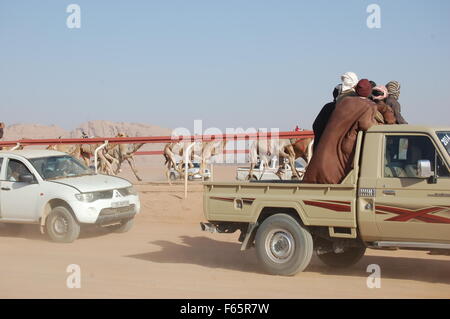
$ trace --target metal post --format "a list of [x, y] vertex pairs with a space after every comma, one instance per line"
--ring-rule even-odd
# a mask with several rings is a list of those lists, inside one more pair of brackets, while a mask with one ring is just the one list
[[108, 141], [106, 140], [104, 144], [103, 144], [97, 148], [96, 149], [94, 153], [94, 161], [95, 169], [95, 173], [98, 174], [98, 152], [104, 148], [108, 145]]
[[185, 167], [185, 186], [184, 184], [185, 192], [185, 200], [187, 197], [187, 193], [188, 175], [188, 171], [189, 167], [188, 163], [189, 159], [189, 154], [191, 149], [195, 144], [196, 143], [191, 143], [186, 149], [185, 155], [185, 159], [184, 163]]

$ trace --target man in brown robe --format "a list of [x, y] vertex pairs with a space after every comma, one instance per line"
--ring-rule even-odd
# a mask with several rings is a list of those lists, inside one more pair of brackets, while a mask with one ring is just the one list
[[355, 151], [357, 135], [359, 131], [365, 131], [378, 123], [375, 119], [377, 108], [376, 104], [365, 97], [361, 97], [367, 92], [367, 97], [371, 91], [371, 87], [357, 97], [347, 97], [338, 102], [334, 111], [332, 114], [310, 163], [307, 168], [303, 181], [304, 183], [325, 184], [340, 184], [352, 169]]

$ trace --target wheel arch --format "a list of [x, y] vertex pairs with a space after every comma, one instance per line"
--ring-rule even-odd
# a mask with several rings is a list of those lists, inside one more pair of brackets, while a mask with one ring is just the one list
[[260, 203], [256, 209], [253, 221], [249, 223], [249, 228], [246, 235], [240, 250], [245, 250], [250, 248], [253, 244], [257, 231], [259, 227], [268, 217], [279, 214], [285, 214], [293, 218], [303, 227], [307, 229], [310, 224], [307, 219], [305, 214], [303, 210], [298, 203], [293, 202], [289, 203], [284, 202], [282, 203], [277, 204], [271, 203]]
[[62, 199], [58, 198], [54, 198], [54, 199], [49, 200], [44, 206], [40, 220], [40, 227], [41, 233], [44, 233], [45, 226], [46, 220], [51, 211], [56, 207], [62, 206], [68, 209], [70, 213], [74, 218], [77, 222], [79, 222], [72, 208], [68, 202]]
[[310, 225], [305, 213], [299, 204], [294, 202], [284, 202], [276, 203], [270, 202], [272, 203], [261, 203], [256, 210], [255, 221], [256, 223], [261, 224], [264, 220], [273, 215], [278, 214], [285, 214], [290, 216], [297, 220], [302, 226], [306, 227]]

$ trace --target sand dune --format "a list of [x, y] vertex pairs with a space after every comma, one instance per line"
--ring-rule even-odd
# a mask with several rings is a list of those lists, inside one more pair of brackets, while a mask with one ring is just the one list
[[124, 133], [130, 136], [162, 136], [171, 135], [171, 129], [157, 126], [139, 123], [117, 122], [99, 120], [97, 121], [91, 121], [81, 124], [76, 128], [72, 130], [66, 130], [58, 126], [54, 125], [28, 124], [27, 123], [19, 124], [7, 125], [4, 134], [3, 140], [16, 140], [24, 138], [31, 138], [35, 139], [48, 138], [80, 138], [83, 131], [90, 136], [107, 137], [111, 137], [116, 136], [119, 132]]

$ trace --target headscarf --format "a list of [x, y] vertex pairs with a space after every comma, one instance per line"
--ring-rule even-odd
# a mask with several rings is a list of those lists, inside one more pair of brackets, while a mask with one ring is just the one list
[[342, 86], [342, 92], [344, 92], [354, 88], [357, 84], [358, 82], [358, 78], [356, 74], [352, 72], [346, 72], [341, 76]]
[[386, 84], [386, 87], [389, 95], [393, 97], [393, 98], [397, 100], [399, 99], [400, 91], [400, 83], [396, 81], [391, 81]]
[[[372, 99], [376, 101], [380, 101], [385, 100], [388, 96], [388, 91], [386, 87], [384, 86], [377, 86], [373, 88], [372, 93]], [[376, 91], [377, 93], [374, 92]]]
[[356, 88], [355, 90], [358, 96], [363, 97], [369, 97], [372, 91], [372, 87], [368, 79], [362, 79], [357, 83]]

